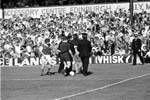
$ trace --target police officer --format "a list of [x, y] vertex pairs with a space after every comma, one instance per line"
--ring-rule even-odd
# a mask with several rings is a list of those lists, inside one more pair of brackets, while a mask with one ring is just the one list
[[87, 76], [88, 74], [88, 68], [89, 62], [89, 58], [91, 54], [92, 47], [91, 46], [91, 42], [87, 40], [87, 34], [86, 33], [82, 33], [82, 37], [83, 39], [79, 41], [78, 46], [79, 55], [81, 59], [83, 68], [83, 71], [82, 72], [84, 76]]
[[144, 60], [142, 56], [141, 55], [141, 49], [142, 43], [140, 39], [138, 37], [138, 33], [135, 33], [134, 36], [134, 38], [132, 42], [132, 46], [133, 56], [133, 65], [136, 65], [136, 61], [137, 57], [136, 55], [138, 55], [142, 63], [143, 64], [144, 64]]

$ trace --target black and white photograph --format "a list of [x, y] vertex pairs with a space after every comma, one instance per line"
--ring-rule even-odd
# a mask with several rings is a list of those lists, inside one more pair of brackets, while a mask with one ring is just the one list
[[0, 0], [0, 100], [150, 100], [150, 0]]

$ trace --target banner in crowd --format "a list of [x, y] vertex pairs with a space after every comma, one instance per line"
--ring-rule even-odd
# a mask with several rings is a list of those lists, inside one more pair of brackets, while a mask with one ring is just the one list
[[[131, 63], [132, 61], [132, 57], [131, 55], [125, 56], [119, 56], [115, 55], [117, 56], [103, 56], [91, 57], [89, 60], [90, 64], [116, 64]], [[20, 58], [14, 58], [10, 59], [0, 58], [0, 65], [1, 67], [8, 66], [23, 66], [27, 65], [28, 66], [32, 66], [41, 65], [42, 63], [41, 59], [39, 58], [30, 58], [21, 60]], [[59, 64], [59, 59], [54, 57], [52, 60], [52, 64], [55, 65]]]
[[2, 18], [2, 9], [0, 9], [0, 18]]
[[[76, 13], [88, 11], [101, 12], [106, 10], [109, 11], [115, 11], [120, 9], [127, 10], [128, 12], [129, 7], [129, 3], [116, 3], [118, 4], [114, 3], [116, 4], [99, 4], [89, 5], [85, 5], [69, 6], [65, 6], [51, 7], [47, 7], [31, 8], [23, 8], [9, 9], [5, 9], [4, 12], [4, 18], [9, 19], [7, 18], [11, 18], [14, 15], [25, 14], [31, 16], [35, 18], [39, 18], [40, 16], [41, 15], [49, 13], [50, 14], [64, 14], [70, 12]], [[135, 3], [134, 4], [134, 12], [139, 12], [144, 11], [142, 10], [149, 12], [150, 14], [150, 2], [137, 2]]]

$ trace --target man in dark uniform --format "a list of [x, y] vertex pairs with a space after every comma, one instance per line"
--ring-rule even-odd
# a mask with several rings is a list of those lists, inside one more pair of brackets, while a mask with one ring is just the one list
[[141, 49], [142, 43], [140, 39], [138, 37], [138, 33], [135, 33], [134, 35], [135, 37], [132, 42], [132, 46], [133, 56], [133, 65], [136, 65], [136, 61], [137, 57], [136, 55], [138, 55], [142, 63], [143, 64], [144, 64], [144, 60], [142, 56], [141, 55]]
[[[60, 58], [60, 62], [58, 70], [58, 73], [62, 73], [64, 68], [64, 65], [63, 60], [60, 56], [60, 52], [58, 56]], [[71, 43], [71, 39], [70, 38], [72, 37], [68, 36], [67, 38], [68, 40], [69, 45], [70, 43], [70, 48], [72, 52], [74, 51], [73, 46]], [[61, 34], [61, 40], [62, 40], [59, 44], [59, 46], [63, 43], [63, 39], [65, 35], [63, 34]], [[72, 60], [74, 59], [71, 59], [71, 65], [69, 69], [71, 72], [72, 68]], [[60, 47], [58, 47], [58, 48], [59, 48]], [[74, 53], [73, 52], [73, 54], [74, 54]]]
[[88, 70], [89, 58], [91, 54], [92, 47], [91, 46], [91, 42], [87, 40], [87, 34], [86, 33], [82, 33], [82, 37], [83, 39], [79, 41], [78, 46], [79, 55], [81, 59], [83, 68], [83, 72], [82, 72], [84, 76], [87, 76], [88, 74]]
[[[60, 56], [60, 52], [58, 55], [58, 56], [60, 59], [59, 68], [58, 69], [58, 73], [62, 73], [64, 68], [64, 65], [63, 60]], [[62, 41], [58, 44], [61, 45]], [[59, 46], [58, 48], [60, 48]]]
[[64, 75], [67, 76], [69, 75], [70, 70], [69, 70], [71, 65], [72, 57], [72, 53], [70, 47], [70, 45], [67, 40], [66, 36], [63, 36], [62, 38], [62, 42], [59, 44], [58, 49], [60, 58], [62, 61], [64, 65]]

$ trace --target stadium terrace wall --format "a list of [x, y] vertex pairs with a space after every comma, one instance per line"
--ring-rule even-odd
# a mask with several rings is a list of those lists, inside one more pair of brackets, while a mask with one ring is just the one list
[[[25, 14], [31, 16], [35, 18], [39, 18], [40, 16], [41, 15], [49, 13], [50, 14], [64, 14], [70, 12], [78, 13], [79, 12], [83, 12], [87, 10], [89, 11], [100, 12], [105, 11], [103, 10], [111, 11], [120, 10], [118, 9], [128, 10], [129, 8], [129, 3], [116, 3], [118, 4], [114, 3], [116, 4], [100, 4], [88, 5], [84, 5], [68, 6], [63, 6], [51, 7], [47, 7], [31, 8], [24, 8], [8, 9], [4, 9], [4, 18], [9, 19], [7, 18], [11, 18], [14, 15]], [[148, 12], [149, 14], [150, 12], [150, 2], [138, 2], [134, 3], [134, 12], [139, 12], [143, 11], [143, 10]]]
[[0, 18], [2, 18], [2, 9], [0, 9]]
[[[90, 57], [89, 61], [91, 65], [92, 64], [120, 64], [131, 63], [132, 61], [132, 56], [130, 55], [126, 55], [118, 56], [120, 55], [115, 55], [113, 56], [99, 56], [95, 57], [94, 55], [94, 57]], [[0, 65], [1, 67], [12, 66], [12, 67], [14, 66], [18, 66], [22, 67], [23, 66], [33, 66], [31, 67], [35, 66], [43, 64], [42, 63], [42, 59], [40, 58], [30, 58], [21, 60], [20, 58], [12, 58], [10, 59], [0, 58]], [[59, 59], [55, 57], [53, 57], [52, 62], [53, 65], [55, 65], [59, 64]]]

